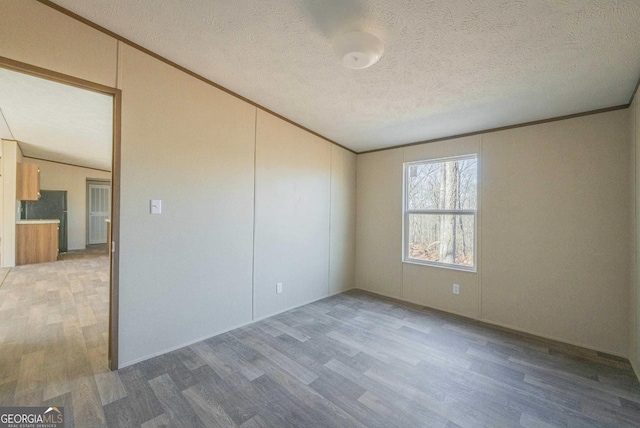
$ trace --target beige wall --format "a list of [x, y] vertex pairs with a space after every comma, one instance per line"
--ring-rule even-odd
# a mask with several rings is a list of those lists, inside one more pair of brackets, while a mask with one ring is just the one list
[[94, 169], [78, 167], [36, 159], [24, 158], [25, 162], [37, 164], [41, 172], [41, 190], [67, 190], [67, 206], [68, 250], [77, 250], [86, 248], [87, 218], [87, 180], [111, 180], [111, 173]]
[[[0, 55], [9, 58], [106, 85], [122, 88], [122, 147], [121, 196], [119, 362], [123, 366], [253, 321], [252, 306], [259, 316], [267, 315], [353, 286], [355, 197], [355, 156], [261, 111], [250, 105], [130, 47], [103, 34], [35, 1], [0, 0]], [[149, 215], [149, 199], [163, 200], [163, 214]], [[275, 258], [268, 250], [275, 249], [282, 258], [296, 248], [295, 262]], [[284, 283], [284, 293], [276, 296], [274, 278]], [[289, 228], [272, 233], [283, 226], [281, 215], [293, 221]]]
[[391, 297], [402, 298], [402, 265], [401, 261], [402, 241], [402, 171], [403, 153], [403, 149], [395, 149], [364, 155], [357, 155], [357, 180], [356, 237], [356, 287]]
[[[624, 110], [471, 137], [362, 155], [358, 155], [357, 222], [357, 287], [539, 335], [623, 356], [628, 355], [628, 313], [630, 229], [628, 112]], [[402, 162], [458, 155], [477, 152], [479, 158], [478, 273], [473, 273], [401, 263], [402, 233]], [[461, 294], [455, 297], [450, 290], [454, 282], [461, 285]]]
[[482, 223], [482, 292], [481, 313], [484, 320], [619, 355], [628, 355], [628, 329], [627, 306], [630, 264], [629, 167], [628, 114], [625, 110], [483, 135], [482, 143], [483, 218]]
[[[255, 315], [257, 319], [327, 296], [329, 292], [329, 235], [330, 211], [331, 147], [326, 142], [259, 109], [257, 120], [256, 151], [255, 276], [254, 284], [255, 306]], [[275, 294], [276, 286], [279, 282], [283, 284], [283, 293]]]
[[[120, 292], [120, 358], [123, 363], [132, 362], [229, 329], [251, 321], [252, 285], [255, 108], [128, 46], [124, 46], [122, 58], [122, 132]], [[162, 199], [163, 214], [149, 215], [149, 199]]]

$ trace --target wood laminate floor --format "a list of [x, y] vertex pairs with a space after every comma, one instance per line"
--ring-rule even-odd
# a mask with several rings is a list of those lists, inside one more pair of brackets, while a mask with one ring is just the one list
[[108, 371], [107, 358], [109, 279], [109, 260], [105, 250], [99, 254], [93, 250], [64, 253], [57, 262], [19, 266], [11, 269], [0, 287], [0, 406], [31, 406], [52, 404], [64, 406], [69, 425], [73, 426], [73, 415], [79, 420], [76, 426], [95, 426], [105, 420], [101, 403], [110, 399], [109, 394], [118, 394], [116, 376]]
[[111, 373], [106, 366], [108, 258], [100, 254], [74, 254], [60, 262], [20, 267], [10, 271], [0, 289], [0, 405], [64, 405], [68, 426], [219, 427], [585, 427], [640, 427], [640, 387], [626, 360], [583, 349], [491, 328], [457, 317], [355, 291], [335, 296]]

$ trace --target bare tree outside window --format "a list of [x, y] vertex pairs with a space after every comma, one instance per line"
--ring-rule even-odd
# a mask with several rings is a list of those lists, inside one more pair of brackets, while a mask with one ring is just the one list
[[405, 164], [405, 259], [429, 264], [450, 265], [471, 270], [475, 269], [475, 225], [477, 197], [477, 156]]

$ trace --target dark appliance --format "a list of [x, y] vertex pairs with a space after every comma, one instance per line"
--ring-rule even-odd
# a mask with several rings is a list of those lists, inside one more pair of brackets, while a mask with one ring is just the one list
[[63, 191], [41, 190], [41, 198], [37, 201], [21, 201], [21, 210], [20, 215], [21, 219], [60, 219], [59, 249], [60, 253], [67, 252], [67, 191]]

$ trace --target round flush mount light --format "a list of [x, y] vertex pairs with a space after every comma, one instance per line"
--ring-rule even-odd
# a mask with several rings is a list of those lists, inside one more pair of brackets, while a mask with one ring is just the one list
[[363, 69], [369, 67], [377, 62], [380, 58], [384, 50], [383, 43], [376, 37], [368, 33], [360, 32], [348, 32], [338, 37], [333, 41], [333, 50], [335, 55], [346, 67], [354, 69]]

